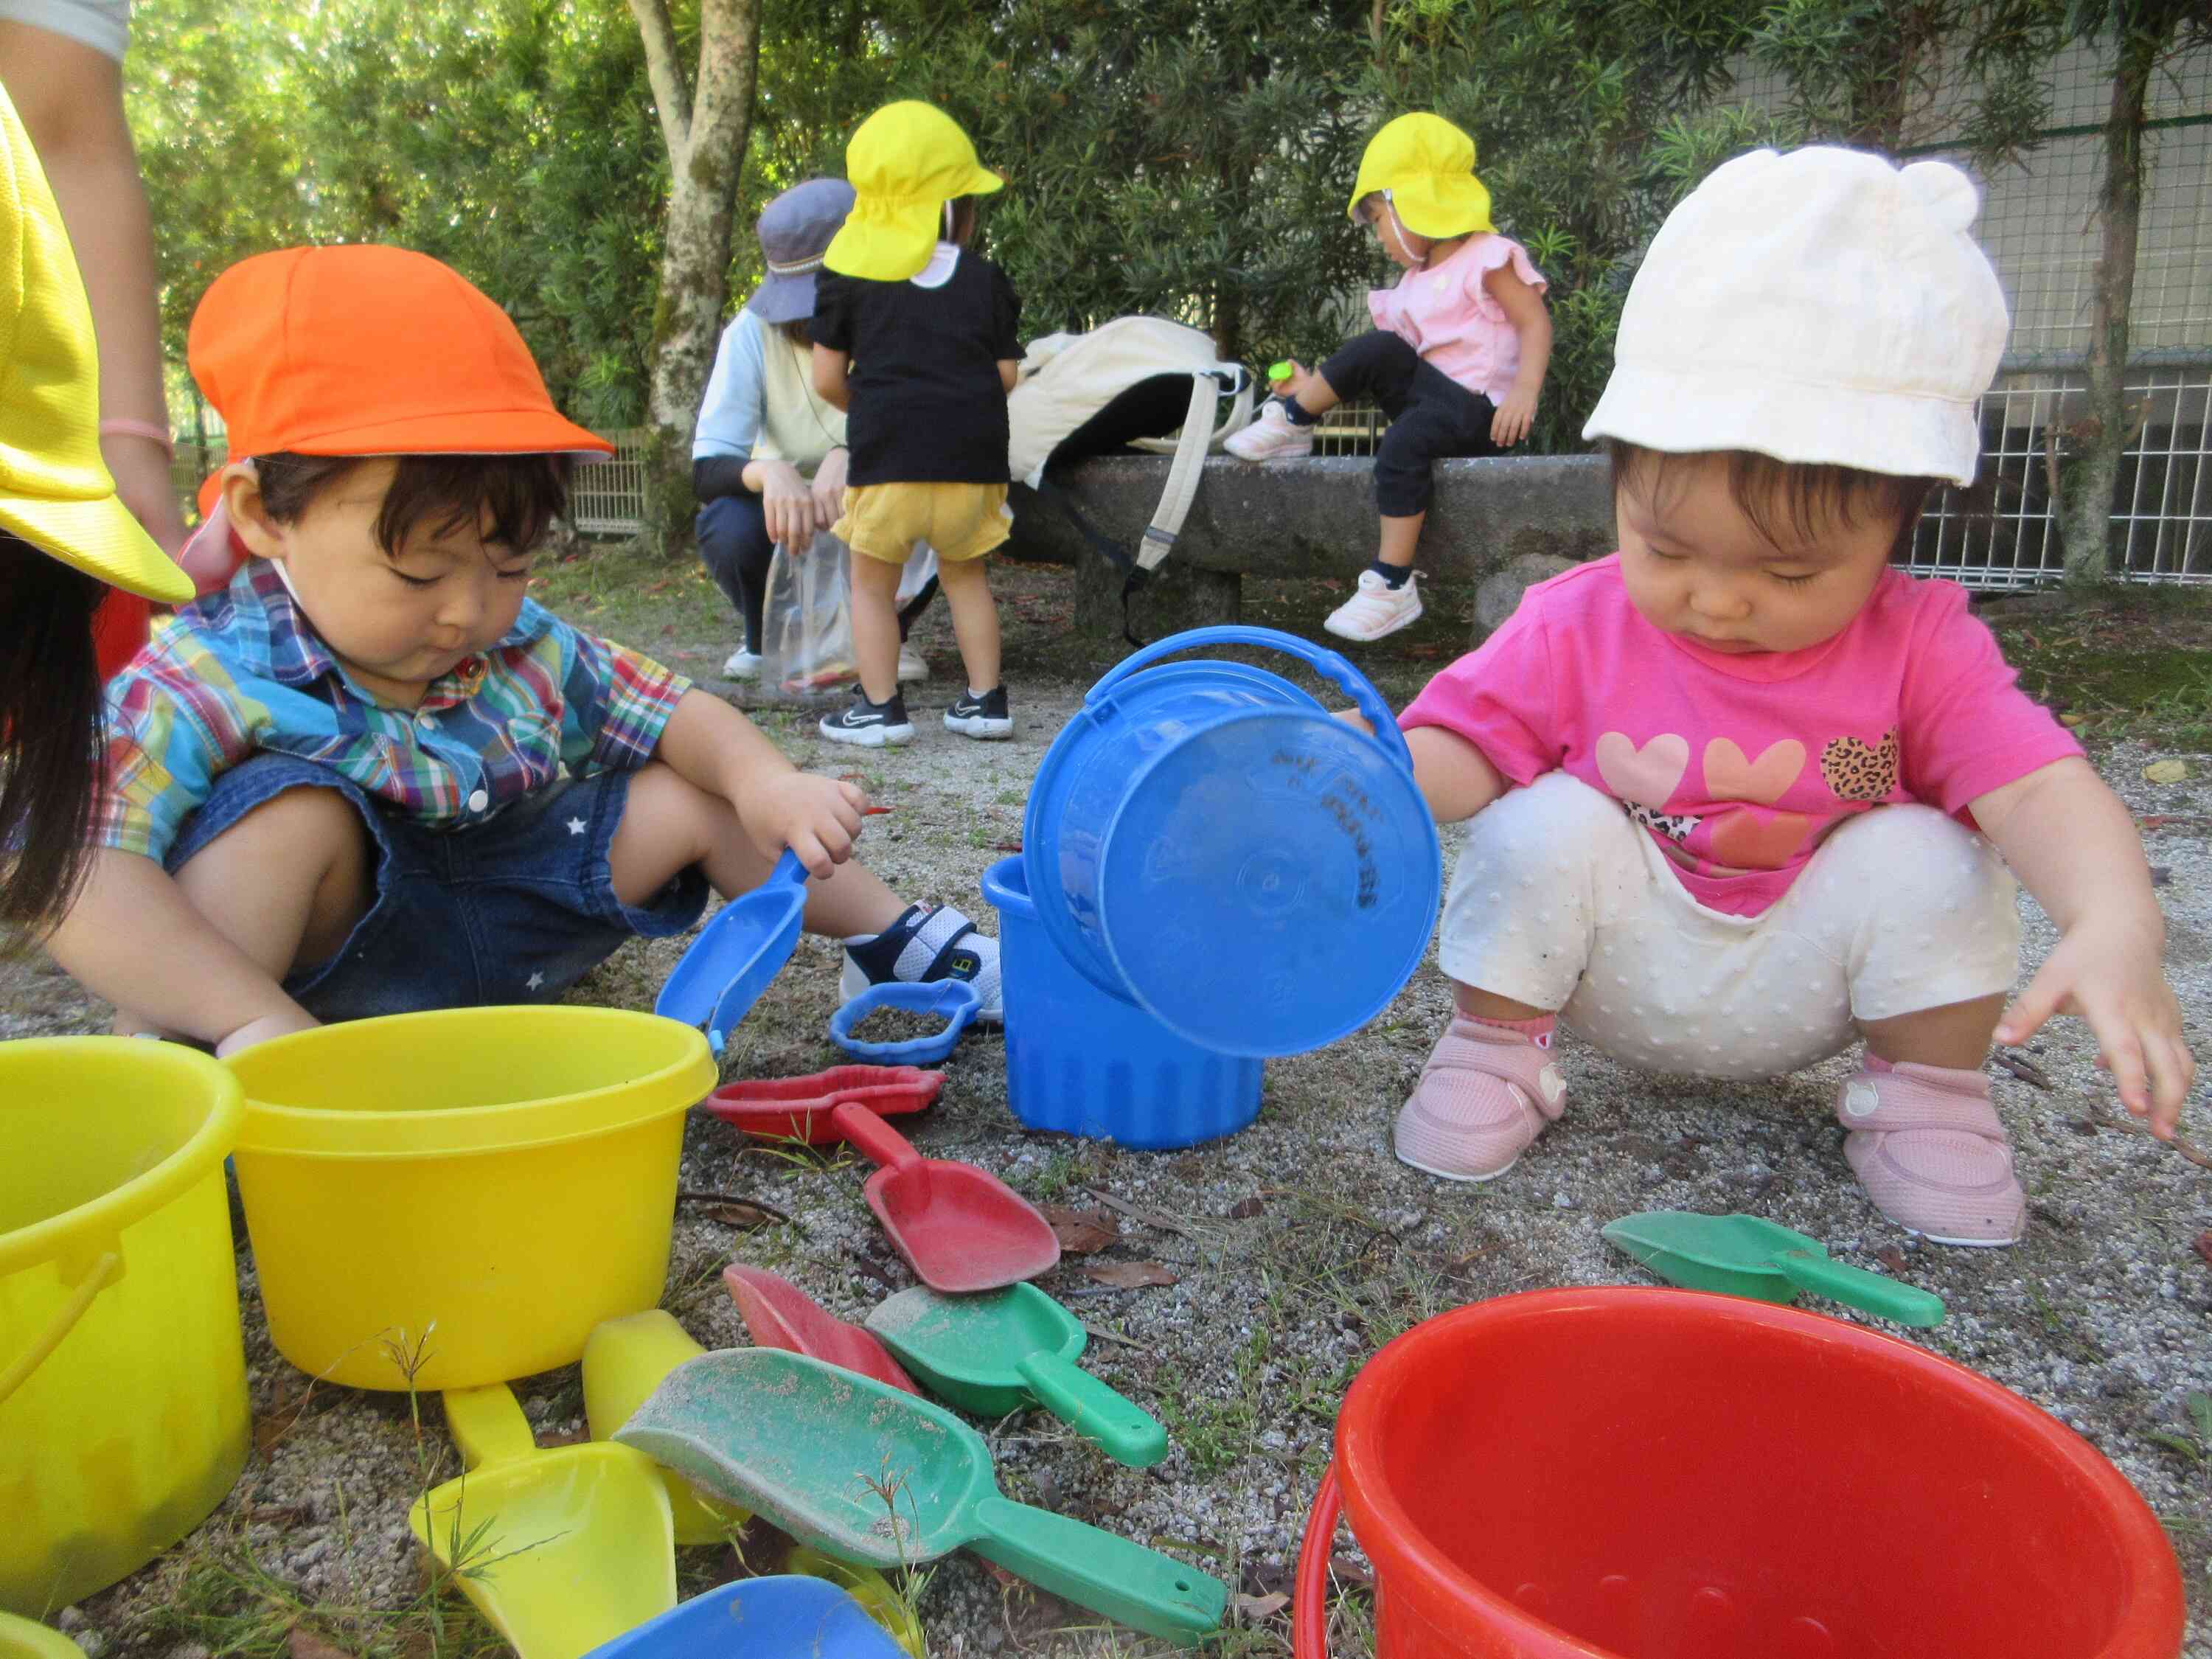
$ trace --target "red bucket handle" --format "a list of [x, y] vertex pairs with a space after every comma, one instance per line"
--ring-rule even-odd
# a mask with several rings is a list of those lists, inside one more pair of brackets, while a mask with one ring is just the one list
[[1340, 1510], [1340, 1493], [1333, 1461], [1319, 1485], [1310, 1516], [1297, 1564], [1293, 1586], [1293, 1659], [1328, 1659], [1327, 1590], [1334, 1540]]

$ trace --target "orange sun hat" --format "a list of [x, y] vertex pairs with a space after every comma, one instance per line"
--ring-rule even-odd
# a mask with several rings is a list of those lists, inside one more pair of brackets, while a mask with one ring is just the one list
[[204, 394], [224, 418], [234, 459], [281, 452], [323, 456], [446, 454], [614, 453], [616, 446], [568, 420], [556, 410], [526, 345], [507, 313], [456, 271], [424, 254], [373, 244], [292, 248], [249, 258], [223, 272], [203, 297], [188, 331], [188, 366]]

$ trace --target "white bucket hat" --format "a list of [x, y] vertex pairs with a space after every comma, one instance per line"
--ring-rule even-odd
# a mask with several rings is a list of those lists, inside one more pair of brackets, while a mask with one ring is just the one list
[[1943, 161], [1918, 161], [1900, 168], [1875, 154], [1814, 146], [1784, 154], [1762, 149], [1719, 167], [1667, 218], [1634, 278], [1618, 330], [1614, 370], [1583, 433], [1674, 453], [1744, 449], [1798, 464], [1832, 464], [1887, 474], [1972, 482], [1980, 448], [1975, 403], [1993, 380], [2009, 324], [1997, 276], [1969, 230], [1979, 210], [1979, 191], [1964, 172]]

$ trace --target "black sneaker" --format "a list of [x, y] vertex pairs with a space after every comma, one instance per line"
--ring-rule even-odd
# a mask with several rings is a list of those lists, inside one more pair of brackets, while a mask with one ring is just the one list
[[947, 730], [980, 739], [994, 740], [1009, 738], [1014, 730], [1003, 684], [979, 695], [971, 690], [963, 691], [945, 714], [944, 723]]
[[821, 735], [834, 741], [867, 746], [904, 745], [911, 741], [915, 732], [905, 709], [902, 695], [896, 694], [884, 703], [870, 702], [864, 691], [856, 687], [850, 704], [836, 714], [823, 717], [818, 724]]
[[965, 980], [975, 985], [981, 1002], [976, 1018], [993, 1024], [1002, 1021], [998, 940], [980, 933], [963, 913], [953, 907], [919, 903], [910, 906], [881, 934], [847, 939], [839, 992], [848, 1002], [872, 985], [896, 980], [930, 982], [950, 978]]

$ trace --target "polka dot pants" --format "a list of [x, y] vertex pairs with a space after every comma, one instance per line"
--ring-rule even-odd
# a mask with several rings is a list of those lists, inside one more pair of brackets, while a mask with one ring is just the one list
[[1737, 1079], [1779, 1075], [1836, 1054], [1856, 1039], [1856, 1020], [1876, 1020], [2008, 992], [2018, 970], [2019, 923], [2014, 881], [1988, 843], [1939, 811], [1921, 805], [1882, 806], [1853, 818], [1829, 836], [1784, 896], [1759, 917], [1729, 916], [1697, 903], [1656, 845], [1610, 798], [1563, 773], [1508, 793], [1471, 821], [1439, 929], [1439, 964], [1457, 982], [1555, 1011], [1579, 1035], [1620, 1060], [1667, 1073]]

